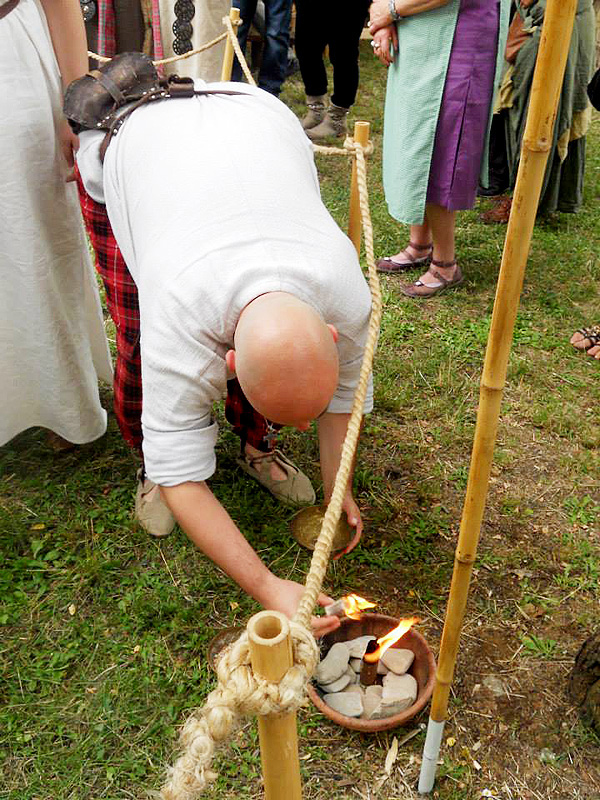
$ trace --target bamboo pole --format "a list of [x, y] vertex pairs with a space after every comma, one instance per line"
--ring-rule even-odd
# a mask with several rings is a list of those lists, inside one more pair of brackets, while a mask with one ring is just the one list
[[[221, 81], [230, 81], [232, 72], [234, 52], [234, 48], [228, 36], [225, 43], [225, 49], [222, 66], [221, 77]], [[235, 25], [240, 18], [240, 12], [238, 8], [231, 7], [229, 14], [229, 18], [234, 26], [234, 30], [237, 30]]]
[[[360, 205], [357, 172], [356, 160], [354, 157], [352, 165], [349, 213], [349, 222], [348, 235], [355, 247], [358, 254], [360, 254], [361, 238], [361, 232], [362, 228], [361, 224]], [[357, 121], [354, 127], [354, 141], [366, 147], [369, 141], [370, 123], [363, 121]]]
[[[298, 749], [296, 717], [295, 711], [283, 714], [276, 714], [258, 717], [258, 725], [265, 800], [301, 800], [302, 795]], [[253, 616], [249, 621], [247, 627], [252, 668], [255, 674], [273, 682], [278, 682], [293, 664], [292, 646], [288, 619], [284, 614], [274, 611], [262, 611]]]
[[485, 505], [503, 391], [525, 269], [558, 106], [578, 0], [548, 0], [531, 91], [530, 102], [519, 167], [505, 242], [480, 388], [480, 400], [468, 481], [446, 616], [440, 648], [436, 680], [419, 781], [419, 793], [429, 793], [433, 787], [451, 686], [468, 595], [473, 563], [475, 559]]

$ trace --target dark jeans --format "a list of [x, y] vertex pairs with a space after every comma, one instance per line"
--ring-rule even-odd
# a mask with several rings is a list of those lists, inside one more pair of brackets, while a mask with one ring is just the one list
[[[258, 80], [258, 86], [276, 96], [280, 93], [287, 71], [290, 22], [292, 0], [264, 0], [265, 12], [265, 29], [264, 46]], [[244, 53], [249, 30], [257, 7], [257, 0], [233, 0], [232, 6], [240, 9], [240, 15], [243, 21], [238, 30], [238, 39]], [[236, 57], [233, 64], [232, 80], [237, 81], [242, 80], [242, 70]]]
[[359, 80], [358, 54], [360, 37], [371, 0], [296, 0], [296, 20], [295, 47], [307, 96], [319, 96], [327, 93], [327, 75], [323, 57], [324, 48], [329, 45], [329, 59], [333, 67], [333, 86], [332, 103], [348, 109], [355, 101]]

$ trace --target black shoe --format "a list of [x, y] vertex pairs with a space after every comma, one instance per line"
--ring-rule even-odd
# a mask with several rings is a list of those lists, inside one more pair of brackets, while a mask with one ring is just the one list
[[496, 197], [504, 193], [508, 189], [508, 185], [504, 186], [496, 185], [491, 185], [487, 188], [479, 185], [477, 191], [477, 196], [489, 198], [490, 197]]

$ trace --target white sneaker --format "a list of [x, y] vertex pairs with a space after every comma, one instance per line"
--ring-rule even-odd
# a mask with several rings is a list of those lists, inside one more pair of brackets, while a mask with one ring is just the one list
[[135, 501], [135, 516], [141, 527], [154, 537], [163, 537], [171, 533], [175, 525], [175, 519], [162, 498], [159, 486], [143, 475], [143, 468], [137, 472], [137, 485]]

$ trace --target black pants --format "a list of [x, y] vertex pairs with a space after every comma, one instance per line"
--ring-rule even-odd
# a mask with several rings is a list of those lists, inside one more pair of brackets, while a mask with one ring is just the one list
[[319, 96], [327, 93], [327, 75], [323, 57], [324, 48], [329, 45], [329, 58], [333, 67], [333, 86], [332, 103], [348, 109], [355, 101], [359, 80], [358, 54], [360, 37], [371, 0], [296, 0], [295, 49], [307, 95]]

